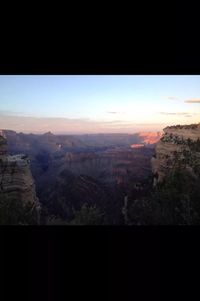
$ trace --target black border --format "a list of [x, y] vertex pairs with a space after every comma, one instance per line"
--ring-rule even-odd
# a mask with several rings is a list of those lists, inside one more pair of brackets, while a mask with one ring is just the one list
[[[169, 299], [173, 296], [179, 299], [181, 295], [185, 295], [191, 298], [198, 287], [198, 276], [194, 272], [199, 270], [199, 227], [191, 226], [109, 226], [23, 226], [0, 226], [1, 248], [3, 263], [3, 277], [9, 287], [11, 283], [14, 291], [26, 300], [62, 300], [63, 296], [71, 296], [75, 299], [79, 296], [86, 296], [90, 300], [144, 300], [148, 297], [157, 300]], [[7, 296], [12, 290], [8, 289], [3, 291]], [[194, 286], [192, 292], [190, 288], [191, 283]]]
[[79, 28], [76, 34], [59, 32], [55, 34], [49, 32], [45, 37], [38, 34], [38, 39], [36, 40], [29, 34], [22, 38], [18, 33], [8, 36], [7, 41], [1, 40], [2, 47], [0, 49], [0, 74], [52, 74], [56, 75], [61, 74], [92, 74], [90, 75], [117, 74], [123, 75], [130, 74], [146, 75], [157, 74], [175, 74], [179, 75], [200, 74], [200, 64], [198, 47], [193, 42], [195, 32], [189, 28], [188, 20], [186, 27], [181, 27], [183, 23], [178, 18], [173, 23], [173, 18], [165, 25], [160, 17], [160, 20], [155, 19], [155, 24], [147, 23], [143, 29], [141, 24], [127, 24], [126, 28], [118, 28], [121, 26], [113, 26], [112, 33], [107, 27], [102, 24], [92, 33], [85, 29], [83, 23], [83, 28]]
[[[199, 270], [199, 227], [166, 227], [160, 226], [132, 227], [91, 227], [35, 226], [20, 227], [0, 226], [1, 248], [3, 263], [3, 278], [8, 286], [3, 291], [5, 300], [13, 292], [26, 300], [62, 300], [61, 295], [67, 296], [72, 295], [70, 300], [74, 300], [77, 292], [91, 300], [145, 300], [152, 298], [156, 300], [162, 300], [168, 295], [168, 300], [176, 296], [171, 292], [174, 287], [178, 293], [177, 298], [188, 290], [190, 301], [193, 290], [189, 290], [191, 281], [195, 287], [197, 279], [194, 275], [194, 270]], [[185, 32], [179, 32], [173, 23], [171, 32], [166, 35], [166, 31], [152, 35], [156, 31], [151, 29], [139, 38], [131, 31], [120, 36], [118, 31], [115, 36], [105, 36], [101, 40], [98, 35], [82, 39], [77, 35], [75, 43], [67, 38], [67, 45], [58, 45], [57, 41], [52, 40], [48, 43], [35, 44], [25, 39], [11, 46], [3, 43], [0, 64], [0, 74], [96, 74], [100, 75], [107, 74], [181, 75], [200, 74], [200, 64], [198, 48], [191, 47], [186, 38]]]

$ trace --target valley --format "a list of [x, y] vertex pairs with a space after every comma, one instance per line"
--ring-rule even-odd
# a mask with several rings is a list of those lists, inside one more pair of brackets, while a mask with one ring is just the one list
[[[199, 169], [200, 153], [200, 125], [196, 124], [171, 126], [164, 128], [162, 133], [149, 133], [121, 134], [70, 135], [55, 135], [50, 132], [41, 135], [18, 133], [14, 131], [0, 130], [0, 167], [1, 171], [0, 206], [1, 220], [9, 223], [26, 224], [38, 223], [44, 225], [160, 225], [176, 224], [180, 225], [200, 223], [200, 173]], [[35, 213], [32, 215], [33, 208]]]
[[[42, 135], [26, 134], [5, 130], [1, 130], [1, 135], [7, 139], [8, 149], [10, 154], [15, 155], [20, 153], [24, 154], [29, 158], [31, 171], [35, 182], [37, 195], [43, 207], [44, 219], [53, 216], [62, 220], [70, 221], [73, 217], [74, 210], [80, 210], [83, 205], [96, 206], [104, 215], [104, 224], [119, 224], [123, 223], [122, 209], [125, 195], [131, 194], [147, 183], [151, 177], [151, 159], [154, 153], [155, 144], [146, 143], [147, 135], [133, 134], [108, 134], [86, 135], [55, 135], [49, 132]], [[142, 143], [142, 147], [138, 148], [132, 148], [133, 143]]]

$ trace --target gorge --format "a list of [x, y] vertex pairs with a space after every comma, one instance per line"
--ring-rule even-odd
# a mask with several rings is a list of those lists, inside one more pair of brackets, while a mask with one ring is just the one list
[[[167, 127], [162, 132], [146, 132], [131, 134], [102, 134], [80, 135], [55, 135], [49, 132], [42, 135], [18, 133], [14, 131], [0, 130], [0, 164], [1, 200], [1, 204], [6, 204], [12, 199], [26, 207], [26, 215], [34, 218], [29, 221], [22, 220], [18, 223], [34, 223], [49, 224], [101, 224], [110, 225], [127, 224], [131, 225], [152, 224], [195, 224], [200, 222], [199, 190], [200, 184], [200, 124]], [[126, 217], [124, 220], [124, 205], [126, 210]]]

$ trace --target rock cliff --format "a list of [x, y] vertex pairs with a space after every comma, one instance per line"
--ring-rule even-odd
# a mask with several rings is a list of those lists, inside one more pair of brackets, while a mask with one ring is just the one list
[[154, 185], [163, 182], [164, 179], [175, 167], [184, 168], [194, 177], [198, 177], [200, 174], [200, 124], [194, 124], [190, 125], [179, 125], [175, 126], [167, 127], [163, 130], [164, 134], [156, 146], [155, 155], [152, 159], [152, 170], [154, 174]]
[[[17, 224], [29, 224], [29, 222], [35, 224], [39, 224], [40, 206], [37, 196], [36, 198], [34, 181], [29, 167], [29, 160], [27, 156], [21, 154], [12, 156], [8, 155], [7, 150], [7, 143], [6, 139], [2, 136], [0, 136], [0, 213], [1, 223], [12, 223]], [[21, 210], [19, 215], [17, 210]], [[15, 208], [12, 212], [11, 208]]]

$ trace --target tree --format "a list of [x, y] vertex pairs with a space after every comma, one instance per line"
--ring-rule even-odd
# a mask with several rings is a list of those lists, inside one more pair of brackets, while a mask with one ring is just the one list
[[191, 172], [184, 168], [174, 168], [172, 172], [166, 177], [164, 182], [156, 186], [153, 191], [149, 192], [149, 196], [130, 201], [131, 204], [128, 211], [130, 223], [133, 224], [146, 224], [183, 225], [200, 224], [200, 178], [195, 176]]
[[103, 223], [103, 216], [104, 214], [100, 212], [100, 211], [95, 205], [93, 206], [88, 206], [85, 202], [79, 211], [74, 211], [74, 218], [71, 222], [70, 224], [73, 225], [99, 225]]
[[36, 210], [31, 206], [33, 205], [28, 203], [24, 204], [23, 205], [22, 199], [21, 201], [20, 195], [15, 194], [11, 194], [8, 196], [7, 194], [1, 193], [0, 194], [0, 224], [3, 225], [17, 225], [21, 224], [22, 225], [37, 224], [37, 214]]

